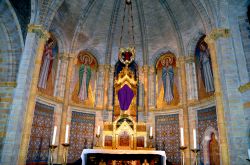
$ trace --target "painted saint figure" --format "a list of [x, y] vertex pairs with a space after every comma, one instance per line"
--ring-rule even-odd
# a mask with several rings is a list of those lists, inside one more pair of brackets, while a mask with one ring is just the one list
[[199, 48], [200, 52], [200, 56], [199, 58], [201, 73], [203, 81], [205, 86], [206, 92], [213, 92], [214, 90], [213, 76], [211, 66], [209, 50], [208, 49], [206, 43], [202, 42], [201, 41]]
[[54, 57], [53, 56], [52, 50], [53, 44], [53, 40], [51, 39], [49, 39], [47, 44], [46, 44], [42, 60], [43, 61], [42, 64], [40, 72], [39, 82], [38, 83], [38, 87], [41, 88], [46, 89], [47, 85], [47, 81], [50, 73], [51, 71], [52, 66]]
[[215, 137], [215, 135], [213, 132], [211, 135], [211, 139], [209, 143], [209, 153], [210, 165], [220, 165], [219, 149], [219, 145]]
[[82, 58], [83, 64], [80, 66], [79, 71], [79, 81], [80, 81], [79, 85], [79, 89], [78, 96], [81, 101], [83, 101], [87, 99], [88, 99], [88, 89], [91, 76], [91, 69], [89, 65], [90, 63], [90, 58], [87, 56], [83, 56]]
[[171, 58], [164, 58], [166, 59], [162, 59], [161, 61], [162, 67], [163, 65], [162, 72], [162, 78], [164, 89], [164, 101], [166, 101], [169, 105], [171, 102], [174, 98], [173, 88], [174, 86], [174, 70], [172, 65], [173, 61], [173, 59]]

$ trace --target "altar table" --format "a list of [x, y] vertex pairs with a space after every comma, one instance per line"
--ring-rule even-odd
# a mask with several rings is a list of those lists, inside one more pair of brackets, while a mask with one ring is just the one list
[[[157, 156], [161, 157], [161, 165], [166, 165], [166, 155], [164, 151], [160, 151], [144, 150], [121, 150], [103, 149], [84, 149], [81, 155], [82, 163], [82, 165], [87, 165], [87, 159], [88, 155], [102, 155], [108, 157], [112, 155], [113, 158], [118, 158], [125, 155], [125, 156], [129, 156], [129, 155], [133, 157], [140, 156], [141, 159], [142, 155], [145, 159], [148, 159], [153, 156]], [[145, 154], [145, 158], [144, 156]]]

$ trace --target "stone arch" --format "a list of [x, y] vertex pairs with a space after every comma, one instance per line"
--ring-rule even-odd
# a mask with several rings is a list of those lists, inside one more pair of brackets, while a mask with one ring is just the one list
[[201, 143], [203, 147], [203, 154], [204, 160], [204, 164], [210, 164], [209, 157], [209, 143], [211, 139], [211, 134], [214, 133], [215, 135], [216, 140], [219, 142], [219, 136], [218, 131], [214, 128], [210, 126], [211, 127], [209, 127], [206, 129], [202, 138], [202, 142]]
[[30, 23], [32, 24], [36, 24], [37, 23], [39, 19], [38, 14], [39, 16], [38, 4], [38, 0], [31, 0], [31, 18]]
[[55, 37], [57, 40], [59, 53], [65, 53], [69, 52], [69, 45], [66, 38], [65, 37], [64, 33], [63, 33], [59, 27], [55, 28], [52, 28], [51, 32]]
[[102, 60], [101, 55], [98, 50], [92, 47], [87, 47], [89, 48], [85, 48], [77, 51], [76, 55], [75, 53], [76, 57], [78, 56], [80, 52], [85, 52], [92, 55], [96, 61], [97, 62], [97, 66], [103, 62], [105, 62], [100, 60], [101, 58]]
[[190, 56], [194, 56], [196, 47], [198, 42], [201, 38], [201, 37], [205, 35], [204, 33], [200, 32], [199, 32], [195, 34], [189, 41], [187, 45], [187, 54], [185, 55]]
[[[0, 49], [1, 54], [0, 56], [2, 60], [1, 59], [0, 65], [2, 70], [0, 76], [1, 81], [4, 82], [11, 82], [16, 81], [16, 78], [18, 70], [19, 64], [24, 46], [23, 38], [20, 25], [19, 23], [15, 12], [9, 1], [3, 1], [0, 3], [1, 9], [0, 7], [0, 12], [2, 16], [0, 18], [0, 28], [1, 34], [0, 39], [2, 44], [1, 45]], [[9, 21], [12, 20], [14, 21]]]
[[158, 50], [152, 55], [150, 60], [149, 61], [149, 65], [151, 66], [155, 66], [156, 63], [160, 57], [162, 55], [166, 53], [171, 53], [176, 55], [177, 53], [177, 51], [169, 47], [164, 47]]
[[39, 24], [45, 27], [45, 29], [49, 29], [51, 25], [53, 19], [57, 11], [62, 4], [63, 2], [62, 0], [58, 0], [50, 1], [49, 3], [45, 4], [48, 1], [43, 1], [41, 2], [37, 0], [31, 0], [31, 19], [30, 23], [33, 24]]

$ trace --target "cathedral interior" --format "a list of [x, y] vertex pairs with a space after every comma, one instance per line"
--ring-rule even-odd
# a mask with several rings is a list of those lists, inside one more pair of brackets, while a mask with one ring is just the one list
[[249, 165], [250, 155], [250, 0], [21, 0], [0, 0], [0, 165], [78, 164], [103, 165], [163, 165], [167, 164], [178, 165]]

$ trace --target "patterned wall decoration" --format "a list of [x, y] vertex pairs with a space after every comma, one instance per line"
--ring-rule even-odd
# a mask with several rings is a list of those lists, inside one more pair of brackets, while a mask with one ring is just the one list
[[68, 152], [68, 162], [73, 162], [79, 159], [84, 148], [92, 148], [93, 146], [94, 135], [95, 121], [95, 114], [91, 114], [73, 111], [72, 112], [71, 126], [70, 135], [70, 146]]
[[26, 163], [27, 164], [45, 163], [48, 161], [49, 151], [49, 145], [52, 137], [53, 129], [53, 120], [54, 108], [37, 102], [35, 108], [34, 116], [31, 131], [30, 141], [29, 146]]
[[[201, 158], [201, 162], [204, 162], [204, 156], [203, 152], [205, 152], [203, 149], [203, 145], [202, 143], [204, 136], [204, 134], [208, 127], [212, 127], [213, 128], [217, 131], [218, 131], [217, 122], [216, 107], [210, 107], [205, 109], [199, 110], [197, 111], [198, 123], [198, 143], [201, 150], [200, 152]], [[209, 151], [205, 151], [207, 152]]]
[[156, 132], [155, 131], [156, 138], [156, 149], [159, 150], [165, 150], [168, 161], [169, 161], [175, 164], [180, 164], [181, 162], [181, 155], [179, 150], [180, 144], [179, 118], [179, 114], [172, 114], [168, 115], [155, 116]]

